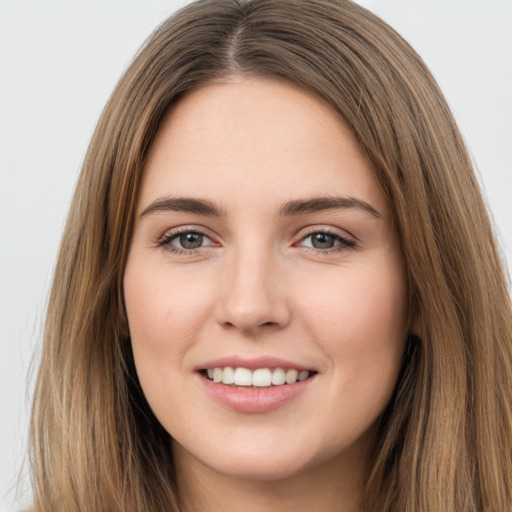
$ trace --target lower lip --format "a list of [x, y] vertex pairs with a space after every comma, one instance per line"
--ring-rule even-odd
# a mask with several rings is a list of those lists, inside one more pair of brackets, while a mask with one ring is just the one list
[[277, 409], [289, 403], [298, 397], [308, 389], [316, 378], [316, 375], [302, 381], [291, 384], [259, 389], [249, 388], [239, 388], [210, 381], [205, 376], [198, 374], [208, 394], [214, 398], [220, 404], [238, 412], [249, 413], [262, 413]]

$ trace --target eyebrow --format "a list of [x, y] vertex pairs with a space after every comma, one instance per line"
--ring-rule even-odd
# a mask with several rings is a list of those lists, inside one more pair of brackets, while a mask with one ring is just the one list
[[207, 216], [212, 216], [219, 217], [224, 216], [223, 210], [210, 201], [202, 199], [188, 198], [179, 198], [165, 197], [154, 200], [141, 214], [140, 218], [156, 212], [169, 211], [192, 213]]
[[331, 209], [351, 209], [355, 208], [371, 214], [374, 218], [382, 218], [382, 216], [375, 208], [365, 201], [350, 197], [320, 197], [304, 200], [295, 200], [288, 202], [280, 209], [280, 216], [291, 216], [303, 214], [312, 213], [319, 211]]
[[[377, 218], [382, 218], [382, 216], [375, 208], [365, 201], [350, 197], [319, 197], [302, 200], [293, 200], [284, 204], [280, 211], [280, 216], [293, 216], [331, 209], [358, 209], [368, 213]], [[163, 197], [155, 200], [147, 207], [143, 211], [140, 215], [140, 218], [156, 212], [174, 211], [190, 213], [207, 216], [221, 217], [226, 215], [224, 210], [210, 201], [204, 199]]]

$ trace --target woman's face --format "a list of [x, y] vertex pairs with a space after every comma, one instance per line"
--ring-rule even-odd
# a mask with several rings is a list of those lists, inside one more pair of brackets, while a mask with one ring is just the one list
[[373, 425], [389, 400], [396, 381], [407, 333], [406, 286], [397, 240], [384, 194], [373, 176], [367, 159], [351, 134], [334, 113], [314, 96], [283, 83], [253, 79], [241, 79], [210, 85], [189, 94], [172, 109], [160, 129], [145, 166], [137, 210], [137, 218], [124, 279], [125, 299], [136, 367], [145, 396], [159, 421], [172, 437], [177, 465], [188, 459], [197, 465], [228, 475], [262, 479], [282, 478], [326, 464], [341, 466], [361, 463], [372, 440]]

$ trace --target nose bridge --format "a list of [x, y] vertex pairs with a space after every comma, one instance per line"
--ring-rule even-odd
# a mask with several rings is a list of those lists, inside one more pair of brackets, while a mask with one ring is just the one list
[[219, 306], [221, 323], [233, 326], [243, 331], [251, 331], [263, 326], [283, 326], [289, 321], [289, 311], [282, 283], [282, 274], [279, 270], [280, 264], [278, 255], [270, 249], [261, 247], [255, 240], [233, 249], [232, 253], [225, 263], [225, 278], [222, 287], [222, 297]]

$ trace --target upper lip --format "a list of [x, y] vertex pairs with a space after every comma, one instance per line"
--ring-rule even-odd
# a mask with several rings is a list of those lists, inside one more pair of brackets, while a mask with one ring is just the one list
[[301, 364], [291, 361], [276, 357], [264, 356], [253, 358], [244, 358], [240, 356], [227, 356], [208, 361], [201, 364], [194, 369], [198, 371], [210, 369], [218, 367], [241, 367], [254, 370], [260, 368], [277, 368], [302, 370], [315, 371], [312, 367]]

